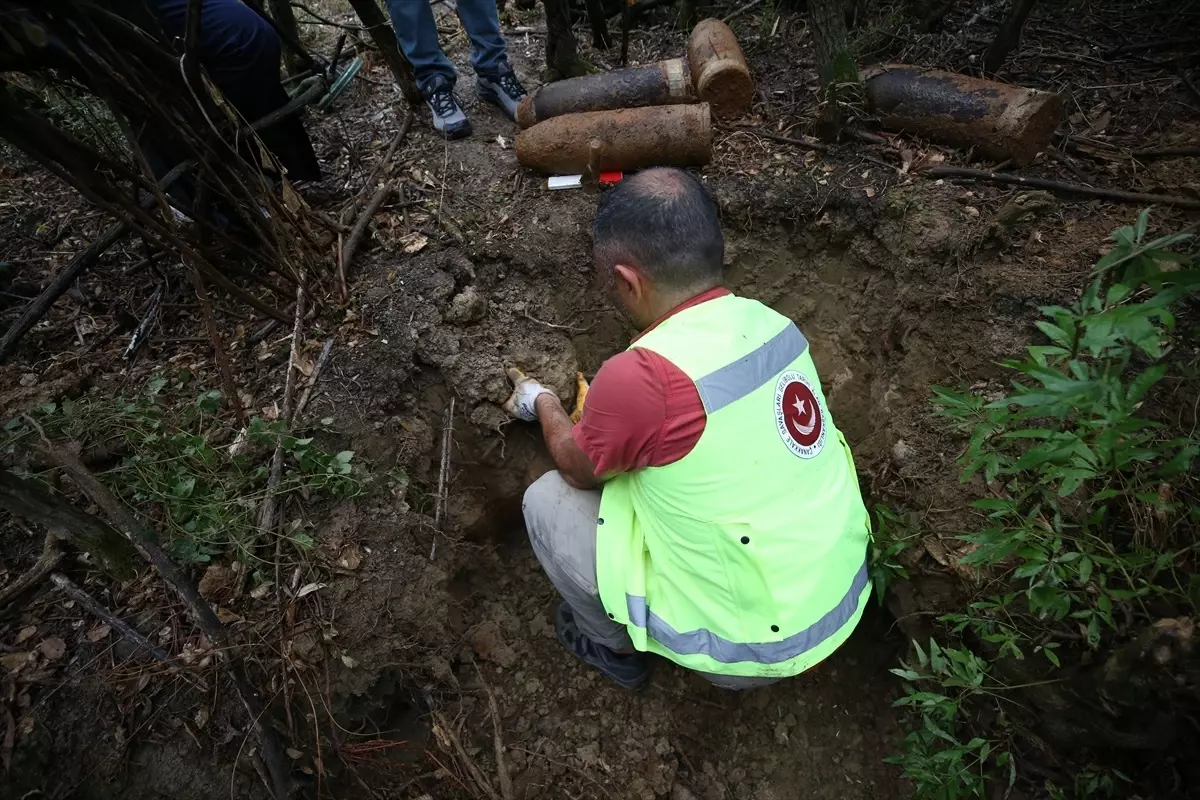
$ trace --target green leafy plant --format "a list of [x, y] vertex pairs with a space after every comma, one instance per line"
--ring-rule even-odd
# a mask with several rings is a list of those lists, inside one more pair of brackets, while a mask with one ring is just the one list
[[[1015, 763], [1007, 747], [1007, 738], [967, 737], [964, 705], [974, 698], [990, 695], [993, 690], [988, 684], [988, 662], [967, 649], [943, 648], [930, 638], [926, 649], [913, 642], [917, 662], [890, 671], [905, 681], [906, 694], [895, 702], [895, 706], [909, 708], [918, 721], [905, 738], [903, 754], [888, 758], [886, 762], [901, 765], [905, 777], [913, 781], [915, 796], [947, 800], [963, 797], [984, 797], [989, 775], [994, 769], [1006, 769], [1010, 787], [1016, 778]], [[998, 714], [997, 728], [1007, 727], [1002, 714]], [[928, 684], [936, 685], [936, 690], [919, 688]]]
[[[243, 433], [237, 434], [218, 417], [222, 393], [205, 390], [188, 400], [187, 390], [191, 375], [185, 371], [171, 380], [161, 374], [152, 376], [141, 393], [131, 398], [65, 400], [60, 404], [48, 403], [35, 410], [32, 417], [47, 434], [85, 443], [87, 447], [121, 454], [115, 466], [100, 476], [121, 498], [154, 521], [170, 552], [183, 563], [206, 563], [216, 555], [232, 554], [243, 562], [253, 563], [255, 547], [267, 533], [257, 528], [258, 513], [267, 492], [269, 467], [276, 445], [282, 446], [285, 461], [275, 496], [282, 498], [295, 494], [311, 499], [353, 496], [362, 490], [364, 481], [354, 475], [352, 450], [329, 454], [308, 438], [287, 433], [282, 422], [253, 418]], [[16, 418], [6, 426], [5, 450], [16, 451], [35, 432], [25, 419]], [[287, 536], [299, 548], [312, 546], [312, 538], [298, 529]]]
[[887, 589], [896, 578], [908, 578], [907, 569], [898, 561], [898, 556], [910, 547], [920, 533], [906, 516], [883, 505], [876, 505], [868, 562], [869, 576], [878, 599], [881, 603], [886, 595]]
[[[1195, 432], [1179, 433], [1147, 410], [1147, 401], [1173, 373], [1194, 380], [1197, 372], [1177, 348], [1176, 307], [1180, 299], [1200, 289], [1200, 274], [1190, 257], [1166, 249], [1190, 242], [1186, 232], [1148, 239], [1149, 216], [1144, 210], [1135, 223], [1113, 233], [1114, 248], [1099, 260], [1086, 289], [1072, 305], [1043, 307], [1036, 326], [1049, 342], [1030, 345], [1024, 358], [1002, 362], [1012, 375], [1009, 390], [986, 394], [934, 387], [934, 412], [967, 441], [960, 461], [963, 482], [975, 482], [982, 494], [972, 504], [983, 524], [958, 536], [966, 551], [959, 561], [1002, 590], [973, 600], [961, 611], [939, 616], [949, 635], [979, 645], [968, 657], [947, 646], [936, 669], [917, 647], [921, 669], [896, 670], [909, 684], [900, 704], [918, 711], [899, 762], [915, 783], [918, 797], [983, 797], [983, 787], [1007, 768], [1009, 782], [1015, 779], [1015, 760], [1009, 755], [999, 764], [994, 735], [969, 738], [961, 731], [1006, 728], [1001, 707], [965, 716], [964, 704], [977, 706], [983, 683], [966, 684], [962, 671], [969, 663], [973, 679], [990, 671], [989, 664], [1039, 654], [1050, 681], [1066, 656], [1062, 641], [1080, 641], [1080, 649], [1100, 650], [1118, 643], [1136, 622], [1151, 620], [1150, 607], [1195, 615], [1200, 594], [1196, 563], [1198, 509], [1184, 498], [1196, 496], [1192, 467], [1200, 448]], [[1074, 796], [1107, 796], [1114, 777], [1084, 779], [1081, 771]], [[986, 693], [1001, 694], [1014, 688], [996, 683]]]

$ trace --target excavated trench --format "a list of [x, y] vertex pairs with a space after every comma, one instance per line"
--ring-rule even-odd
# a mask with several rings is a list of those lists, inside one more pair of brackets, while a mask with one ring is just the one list
[[[402, 262], [375, 261], [363, 281], [361, 338], [340, 370], [346, 384], [326, 399], [330, 409], [362, 420], [352, 443], [372, 464], [403, 469], [412, 477], [406, 496], [346, 508], [320, 531], [322, 539], [358, 541], [370, 550], [368, 573], [330, 585], [340, 643], [357, 667], [333, 673], [334, 695], [361, 698], [390, 724], [403, 725], [440, 702], [463, 714], [462, 731], [486, 759], [492, 730], [482, 691], [486, 684], [496, 695], [518, 797], [541, 797], [552, 782], [597, 771], [643, 782], [620, 796], [660, 797], [678, 781], [698, 796], [789, 797], [797, 781], [817, 778], [815, 797], [893, 797], [900, 791], [896, 776], [880, 760], [898, 741], [890, 675], [904, 645], [887, 616], [875, 606], [849, 644], [820, 668], [761, 694], [724, 695], [663, 661], [645, 695], [626, 696], [570, 661], [552, 639], [553, 594], [526, 542], [519, 508], [524, 488], [552, 466], [536, 426], [510, 421], [499, 407], [509, 393], [503, 367], [514, 363], [572, 400], [577, 369], [591, 377], [605, 359], [626, 346], [632, 332], [599, 288], [590, 260], [587, 228], [595, 199], [579, 193], [525, 209], [527, 223], [517, 239], [477, 250], [431, 249]], [[929, 385], [986, 379], [998, 361], [1019, 350], [1037, 305], [1050, 291], [999, 261], [995, 252], [972, 253], [973, 235], [953, 187], [920, 185], [893, 189], [869, 208], [831, 205], [804, 224], [756, 222], [754, 200], [724, 202], [729, 288], [764, 302], [796, 321], [808, 338], [834, 418], [853, 449], [867, 501], [939, 509], [963, 508], [953, 445], [939, 433], [928, 412]], [[443, 536], [432, 527], [441, 461], [441, 432], [452, 397], [455, 407]], [[582, 780], [571, 796], [605, 796]], [[408, 735], [428, 746], [433, 733], [424, 727]]]

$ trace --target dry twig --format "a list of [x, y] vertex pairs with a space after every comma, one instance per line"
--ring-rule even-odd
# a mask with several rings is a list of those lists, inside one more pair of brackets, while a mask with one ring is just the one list
[[31, 568], [9, 585], [0, 590], [0, 608], [16, 598], [38, 585], [57, 565], [62, 556], [55, 537], [52, 533], [47, 533], [43, 546], [43, 551], [39, 558]]
[[437, 537], [441, 530], [441, 524], [447, 498], [447, 492], [446, 485], [448, 481], [453, 423], [456, 397], [451, 396], [449, 406], [445, 415], [441, 445], [441, 459], [439, 473], [439, 480], [435, 504], [435, 531], [430, 553], [430, 561], [436, 556]]
[[93, 598], [63, 574], [54, 572], [50, 577], [56, 587], [91, 613], [117, 631], [132, 643], [144, 649], [150, 655], [158, 661], [167, 661], [171, 658], [166, 652], [151, 642], [142, 634], [123, 621]]
[[[302, 285], [297, 288], [292, 337], [287, 368], [285, 376], [282, 416], [284, 423], [285, 433], [290, 433], [293, 421], [293, 399], [295, 388], [299, 349], [302, 343], [302, 326], [304, 314], [304, 291]], [[259, 530], [268, 534], [276, 533], [277, 504], [276, 494], [282, 475], [283, 451], [284, 440], [282, 435], [277, 442], [272, 458], [265, 497], [260, 511]], [[275, 583], [276, 591], [281, 598], [282, 588], [280, 578], [282, 551], [282, 537], [277, 537], [275, 551]], [[243, 570], [243, 576], [248, 575], [248, 570]]]
[[228, 402], [235, 413], [239, 424], [244, 428], [247, 424], [246, 413], [239, 396], [226, 350], [216, 323], [211, 301], [203, 278], [198, 269], [192, 268], [188, 272], [199, 301], [202, 313], [214, 352], [214, 357]]
[[1057, 193], [1104, 199], [1130, 203], [1143, 203], [1171, 205], [1187, 209], [1200, 209], [1200, 200], [1179, 197], [1092, 187], [1038, 178], [1028, 178], [1012, 175], [960, 167], [935, 167], [919, 172], [925, 177], [975, 180], [1010, 185], [1014, 185], [1051, 190]]
[[513, 800], [513, 786], [507, 767], [504, 752], [500, 713], [497, 701], [492, 690], [486, 681], [477, 663], [472, 661], [480, 681], [488, 698], [489, 709], [493, 724], [493, 741], [498, 781], [504, 800]]
[[297, 403], [292, 416], [293, 420], [300, 419], [308, 403], [314, 389], [327, 363], [330, 356], [335, 337], [331, 337], [324, 344], [309, 380]]
[[[227, 630], [208, 603], [157, 543], [156, 534], [144, 524], [70, 452], [55, 447], [38, 427], [43, 443], [40, 452], [70, 476], [83, 493], [105, 513], [183, 602], [203, 634], [213, 643], [228, 650], [233, 644]], [[228, 662], [229, 673], [259, 741], [271, 779], [271, 788], [276, 800], [288, 798], [288, 778], [281, 745], [272, 725], [266, 719], [266, 710], [247, 678], [241, 662], [233, 657]]]
[[448, 745], [452, 755], [458, 760], [479, 789], [485, 793], [491, 800], [502, 800], [491, 784], [463, 747], [459, 739], [442, 714], [435, 710], [431, 714], [437, 727], [443, 735], [439, 740], [444, 737], [446, 741], [442, 744]]
[[339, 279], [344, 285], [349, 271], [350, 263], [372, 219], [397, 184], [393, 181], [388, 181], [377, 190], [361, 213], [346, 241], [339, 263], [340, 272]]

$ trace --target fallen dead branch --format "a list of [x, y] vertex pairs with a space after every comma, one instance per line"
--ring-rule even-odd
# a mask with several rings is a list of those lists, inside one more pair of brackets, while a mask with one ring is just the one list
[[917, 173], [923, 176], [936, 179], [942, 178], [972, 180], [1050, 190], [1056, 193], [1111, 200], [1127, 203], [1141, 203], [1170, 205], [1186, 209], [1200, 209], [1200, 200], [1164, 195], [1099, 188], [1033, 177], [1027, 178], [1013, 175], [959, 167], [934, 167]]
[[[304, 291], [301, 285], [297, 289], [291, 343], [285, 377], [282, 413], [285, 435], [291, 432], [293, 421], [293, 406], [299, 349], [302, 343], [302, 330], [304, 314]], [[276, 444], [272, 457], [265, 497], [260, 512], [258, 527], [262, 533], [269, 535], [276, 533], [276, 521], [278, 504], [276, 495], [282, 475], [284, 440], [281, 435]], [[282, 537], [277, 537], [275, 551], [275, 588], [281, 599], [282, 595], [280, 576], [282, 549]], [[243, 582], [249, 571], [242, 570]]]
[[1109, 49], [1102, 54], [1106, 58], [1111, 58], [1120, 55], [1152, 49], [1159, 50], [1164, 50], [1184, 45], [1188, 45], [1200, 42], [1200, 37], [1190, 36], [1150, 40]]
[[[229, 653], [233, 653], [231, 638], [211, 607], [158, 544], [156, 534], [143, 523], [71, 453], [55, 446], [38, 427], [43, 443], [39, 451], [68, 475], [84, 494], [104, 512], [172, 590], [181, 600], [205, 637]], [[236, 656], [230, 655], [227, 668], [259, 742], [263, 758], [270, 776], [270, 789], [276, 800], [288, 798], [288, 770], [284, 763], [283, 749], [265, 708], [246, 676], [241, 662]]]
[[32, 567], [12, 583], [0, 591], [0, 607], [4, 606], [16, 598], [40, 584], [45, 577], [56, 567], [62, 556], [55, 537], [52, 533], [48, 533], [45, 538], [42, 554]]
[[486, 681], [477, 663], [472, 661], [480, 681], [488, 698], [489, 709], [493, 725], [493, 739], [494, 755], [496, 763], [498, 781], [502, 797], [506, 800], [513, 800], [514, 795], [512, 781], [507, 768], [504, 752], [500, 713], [497, 701], [492, 690]]
[[753, 10], [762, 4], [764, 0], [749, 0], [751, 1], [739, 7], [732, 11], [723, 18], [724, 22], [728, 23], [746, 13]]
[[452, 437], [453, 422], [456, 398], [452, 396], [444, 420], [441, 445], [441, 459], [439, 471], [439, 479], [435, 504], [435, 530], [429, 558], [433, 560], [436, 554], [437, 538], [441, 530], [441, 523], [447, 500], [447, 492], [446, 485], [448, 480]]
[[0, 339], [0, 363], [7, 359], [21, 339], [46, 313], [62, 294], [66, 292], [80, 275], [87, 269], [105, 252], [129, 233], [131, 228], [122, 221], [106, 229], [91, 245], [77, 253], [31, 303]]
[[460, 763], [478, 789], [484, 793], [491, 800], [502, 800], [494, 788], [467, 752], [443, 715], [435, 710], [431, 713], [435, 724], [434, 730], [435, 736], [441, 746]]
[[216, 322], [210, 297], [201, 274], [198, 269], [193, 268], [188, 271], [200, 305], [201, 311], [214, 352], [214, 357], [228, 402], [235, 414], [239, 424], [244, 428], [247, 424], [246, 413], [241, 401], [225, 347]]
[[779, 142], [818, 152], [828, 152], [831, 148], [827, 145], [819, 142], [803, 140], [777, 134], [759, 131], [751, 131], [753, 135], [773, 141]]
[[400, 146], [405, 140], [413, 124], [415, 116], [413, 110], [409, 107], [399, 130], [393, 138], [383, 158], [375, 165], [365, 181], [358, 197], [359, 201], [370, 190], [381, 173], [386, 173]]
[[144, 636], [119, 618], [61, 573], [53, 573], [50, 577], [55, 587], [67, 595], [88, 611], [103, 621], [132, 643], [142, 648], [156, 660], [165, 662], [170, 659], [169, 654], [151, 642]]
[[[125, 220], [108, 227], [93, 243], [76, 254], [31, 303], [0, 339], [0, 363], [4, 362], [24, 336], [49, 310], [53, 305], [97, 259], [134, 229]], [[324, 83], [318, 81], [287, 104], [248, 125], [251, 132], [258, 132], [298, 113], [326, 89]], [[279, 318], [279, 314], [275, 309], [242, 290], [219, 274], [209, 274], [212, 280], [231, 294], [267, 316]], [[170, 188], [181, 178], [195, 169], [198, 161], [188, 160], [178, 164], [157, 181], [156, 190], [160, 194]], [[154, 205], [155, 197], [149, 196], [140, 203], [146, 211]]]
[[325, 342], [315, 365], [308, 384], [303, 391], [292, 415], [293, 420], [300, 419], [311, 397], [313, 391], [329, 359], [335, 339], [331, 337]]
[[345, 243], [339, 263], [340, 274], [339, 278], [344, 285], [349, 269], [350, 263], [372, 219], [389, 195], [393, 192], [396, 185], [394, 181], [389, 181], [378, 188], [359, 216]]

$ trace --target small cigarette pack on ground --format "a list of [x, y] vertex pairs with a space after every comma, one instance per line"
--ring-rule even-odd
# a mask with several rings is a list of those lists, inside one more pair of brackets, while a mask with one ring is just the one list
[[580, 188], [582, 185], [582, 174], [573, 175], [550, 176], [547, 181], [547, 189], [552, 190]]

